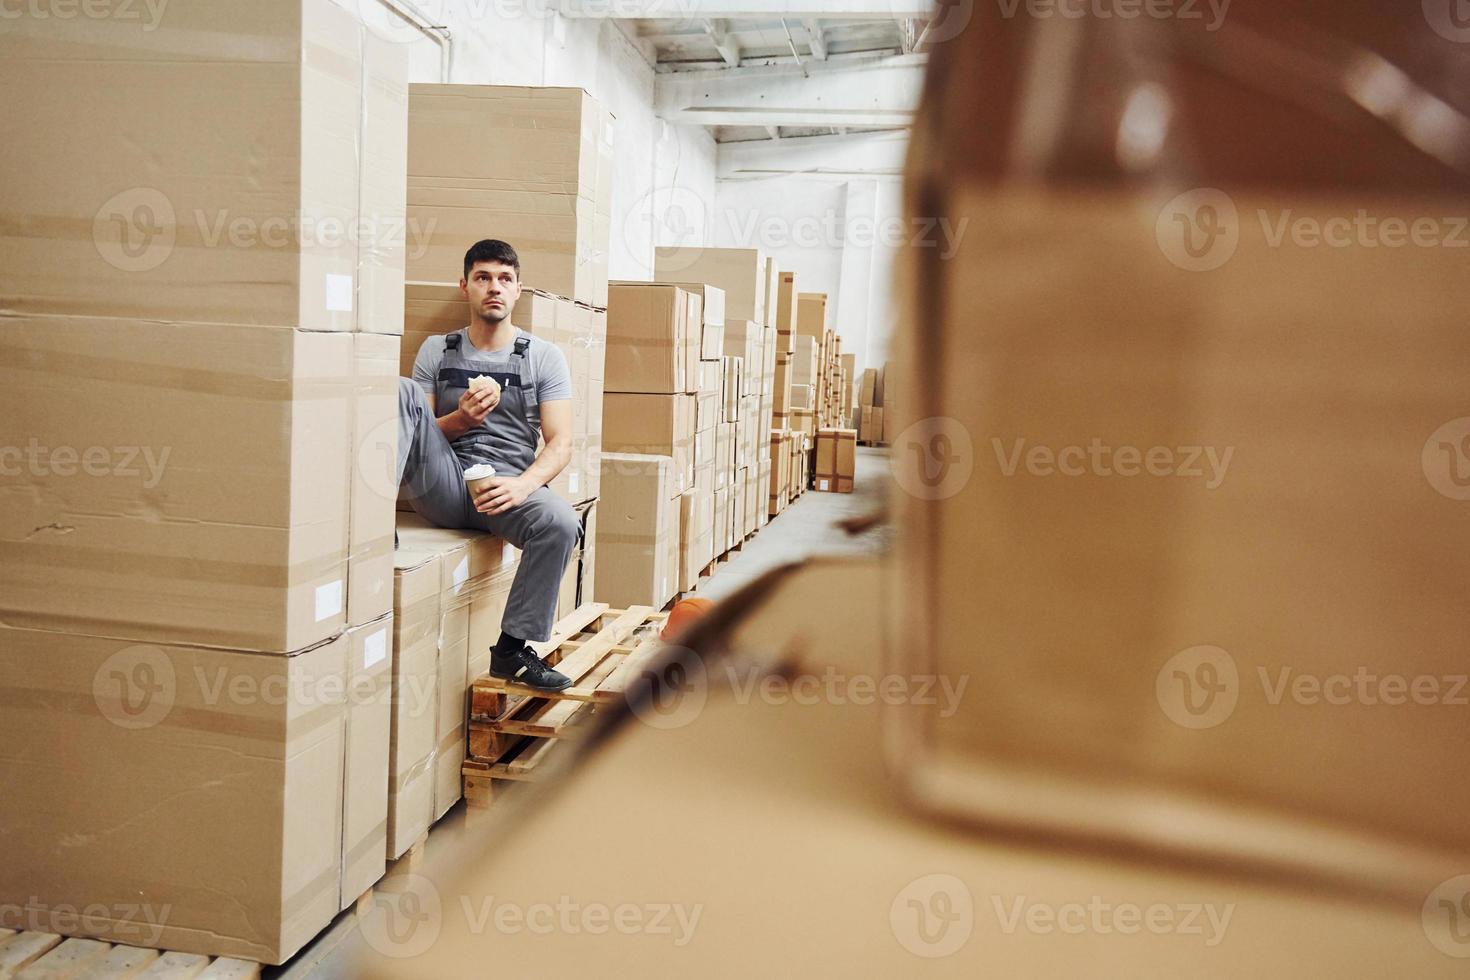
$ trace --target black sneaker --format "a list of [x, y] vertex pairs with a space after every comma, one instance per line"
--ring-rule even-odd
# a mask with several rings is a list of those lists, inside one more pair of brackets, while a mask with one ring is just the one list
[[569, 677], [546, 665], [530, 647], [526, 646], [512, 653], [501, 655], [492, 648], [490, 671], [491, 676], [538, 690], [551, 691], [561, 691], [571, 686], [573, 682]]

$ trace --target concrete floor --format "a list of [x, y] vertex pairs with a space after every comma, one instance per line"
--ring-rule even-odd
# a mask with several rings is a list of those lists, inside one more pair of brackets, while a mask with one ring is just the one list
[[[697, 587], [696, 594], [717, 600], [732, 593], [770, 569], [786, 563], [820, 555], [867, 554], [887, 548], [889, 527], [878, 527], [858, 535], [850, 535], [835, 525], [845, 519], [872, 513], [882, 506], [884, 489], [888, 484], [888, 449], [858, 447], [854, 494], [807, 492], [757, 533], [744, 549]], [[262, 971], [264, 980], [354, 980], [352, 963], [364, 944], [353, 912], [350, 908], [288, 964]], [[450, 846], [466, 832], [464, 805], [460, 802], [435, 825], [427, 841], [430, 856], [439, 848]]]
[[727, 596], [774, 567], [817, 555], [838, 555], [871, 553], [886, 547], [888, 527], [876, 528], [861, 535], [848, 535], [834, 525], [840, 521], [874, 512], [882, 506], [882, 489], [887, 483], [888, 449], [857, 447], [855, 489], [851, 494], [808, 491], [759, 531], [733, 559], [697, 587], [696, 594], [717, 600]]

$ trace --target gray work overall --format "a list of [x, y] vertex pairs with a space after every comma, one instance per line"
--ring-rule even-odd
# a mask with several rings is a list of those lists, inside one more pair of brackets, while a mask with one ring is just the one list
[[[400, 378], [398, 477], [415, 512], [440, 527], [479, 529], [497, 535], [521, 550], [522, 556], [508, 600], [501, 630], [524, 640], [539, 641], [549, 638], [556, 611], [560, 582], [581, 531], [572, 507], [544, 486], [537, 488], [519, 507], [494, 516], [477, 512], [463, 481], [464, 464], [440, 429], [421, 389], [408, 378]], [[446, 337], [446, 351], [436, 379], [436, 410], [439, 417], [455, 410], [473, 375], [489, 374], [502, 386], [501, 400], [492, 413], [506, 412], [524, 425], [512, 425], [518, 445], [492, 445], [486, 432], [467, 432], [471, 445], [482, 439], [499, 475], [518, 475], [535, 459], [538, 431], [533, 421], [540, 418], [535, 383], [526, 353], [531, 339], [519, 336], [509, 359], [509, 370], [482, 370], [460, 348], [461, 335], [456, 333]]]

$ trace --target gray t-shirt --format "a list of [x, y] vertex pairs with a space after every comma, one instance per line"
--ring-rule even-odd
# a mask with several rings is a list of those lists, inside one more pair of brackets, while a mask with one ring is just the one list
[[468, 377], [481, 373], [495, 378], [502, 387], [501, 401], [478, 428], [468, 431], [452, 442], [453, 449], [465, 467], [482, 462], [490, 463], [500, 473], [511, 475], [522, 473], [534, 461], [541, 435], [539, 408], [541, 403], [572, 398], [572, 386], [565, 354], [553, 344], [517, 329], [515, 339], [528, 338], [529, 346], [524, 357], [514, 356], [514, 344], [492, 352], [475, 349], [465, 328], [455, 332], [460, 336], [458, 353], [446, 367], [446, 335], [428, 336], [418, 350], [413, 369], [413, 380], [428, 396], [439, 418], [454, 412], [466, 388]]

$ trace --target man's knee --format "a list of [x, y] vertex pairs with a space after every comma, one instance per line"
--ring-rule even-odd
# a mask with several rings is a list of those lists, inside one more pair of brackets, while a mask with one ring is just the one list
[[550, 496], [544, 507], [544, 524], [541, 533], [550, 539], [568, 545], [574, 545], [580, 532], [580, 523], [572, 507], [559, 497]]
[[423, 394], [420, 388], [411, 379], [399, 376], [398, 381], [400, 411], [409, 410], [423, 400]]

